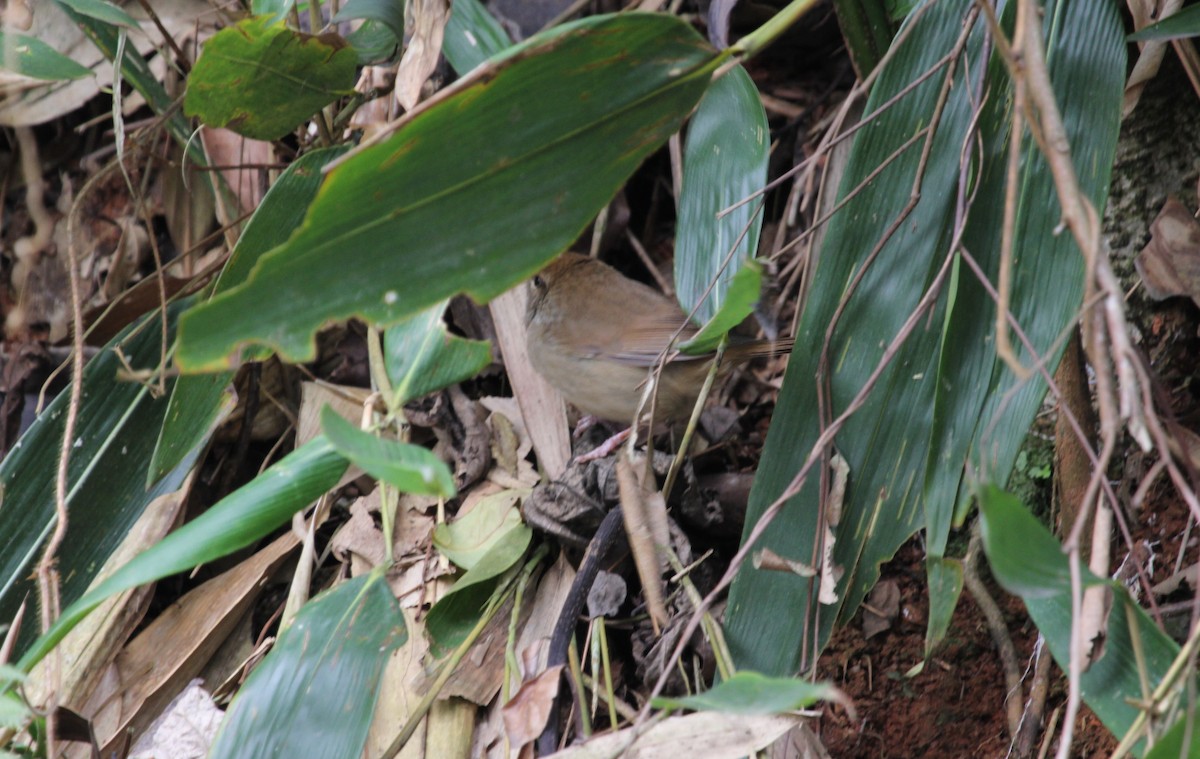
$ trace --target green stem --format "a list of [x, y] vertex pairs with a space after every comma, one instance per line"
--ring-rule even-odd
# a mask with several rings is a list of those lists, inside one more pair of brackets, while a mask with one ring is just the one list
[[818, 4], [818, 0], [794, 0], [764, 24], [753, 32], [741, 38], [729, 48], [728, 53], [745, 57], [752, 57], [760, 52], [768, 46], [801, 17]]

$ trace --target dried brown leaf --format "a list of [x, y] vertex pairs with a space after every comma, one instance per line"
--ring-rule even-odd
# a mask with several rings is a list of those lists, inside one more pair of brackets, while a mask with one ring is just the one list
[[170, 607], [125, 648], [117, 658], [115, 671], [105, 690], [94, 695], [85, 714], [93, 717], [104, 755], [109, 755], [121, 745], [127, 730], [138, 731], [151, 722], [160, 711], [208, 662], [262, 590], [265, 578], [270, 577], [300, 541], [289, 531], [248, 559], [190, 592]]
[[1174, 296], [1187, 296], [1200, 305], [1200, 226], [1187, 208], [1175, 198], [1169, 198], [1158, 216], [1151, 225], [1151, 241], [1135, 258], [1135, 266], [1150, 296], [1159, 300]]
[[893, 579], [879, 581], [872, 590], [863, 606], [863, 625], [864, 637], [868, 639], [891, 628], [899, 615], [901, 595], [898, 583]]
[[502, 710], [506, 732], [513, 748], [519, 748], [536, 739], [544, 729], [548, 721], [554, 700], [558, 692], [560, 676], [564, 665], [559, 665], [547, 669], [531, 679], [524, 682]]
[[412, 30], [412, 35], [407, 45], [398, 68], [395, 89], [396, 101], [406, 110], [411, 111], [420, 100], [422, 86], [436, 67], [441, 51], [445, 27], [450, 15], [450, 0], [410, 0], [406, 5], [406, 27]]

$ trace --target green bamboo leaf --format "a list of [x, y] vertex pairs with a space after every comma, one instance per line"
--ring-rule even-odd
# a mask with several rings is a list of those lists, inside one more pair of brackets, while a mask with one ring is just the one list
[[[79, 598], [152, 501], [181, 487], [199, 451], [195, 447], [179, 455], [177, 464], [151, 489], [145, 488], [147, 466], [166, 407], [166, 398], [155, 398], [149, 386], [117, 379], [125, 359], [135, 369], [153, 369], [161, 359], [161, 321], [157, 312], [128, 327], [87, 363], [84, 373], [82, 399], [68, 473], [68, 531], [58, 554], [62, 602], [66, 605]], [[22, 603], [38, 594], [32, 576], [43, 546], [56, 525], [55, 479], [70, 393], [63, 393], [50, 403], [0, 464], [0, 603], [0, 625], [12, 619]], [[36, 634], [36, 624], [26, 624], [15, 653], [27, 648]], [[169, 334], [186, 303], [173, 304], [168, 313]]]
[[749, 671], [740, 671], [728, 679], [723, 681], [707, 691], [683, 698], [655, 698], [652, 706], [664, 709], [687, 709], [699, 711], [714, 711], [742, 715], [780, 714], [806, 708], [819, 701], [840, 699], [840, 692], [829, 683], [810, 681], [792, 678], [776, 678]]
[[140, 29], [139, 23], [120, 7], [104, 0], [61, 0], [62, 3], [68, 6], [81, 15], [103, 22], [117, 26], [121, 26], [131, 29]]
[[430, 495], [451, 499], [456, 493], [453, 476], [445, 463], [426, 448], [381, 438], [363, 431], [343, 418], [328, 405], [321, 412], [322, 431], [339, 453], [371, 475], [398, 488], [401, 492]]
[[184, 108], [186, 115], [200, 117], [206, 124], [227, 128], [251, 138], [269, 140], [281, 139], [314, 113], [337, 98], [352, 92], [357, 60], [353, 51], [342, 38], [334, 34], [312, 35], [296, 32], [266, 16], [247, 19], [219, 32], [209, 39], [189, 76]]
[[835, 0], [834, 7], [846, 46], [855, 69], [861, 78], [872, 72], [890, 45], [894, 30], [890, 21], [902, 18], [904, 11], [909, 10], [917, 3], [906, 0]]
[[[844, 570], [835, 606], [820, 608], [818, 628], [809, 628], [818, 612], [807, 580], [744, 567], [731, 589], [727, 634], [738, 663], [773, 674], [787, 674], [800, 667], [805, 630], [822, 645], [836, 621], [848, 619], [877, 579], [879, 566], [923, 524], [931, 557], [941, 558], [971, 450], [987, 452], [989, 475], [1005, 478], [1045, 389], [1033, 381], [1011, 396], [1014, 379], [996, 360], [990, 332], [995, 308], [966, 269], [942, 283], [941, 296], [885, 370], [867, 401], [837, 436], [837, 447], [850, 464], [850, 481], [833, 550], [833, 563]], [[840, 415], [877, 367], [882, 355], [940, 270], [953, 236], [960, 172], [959, 155], [975, 111], [975, 92], [989, 92], [979, 123], [984, 151], [969, 173], [974, 203], [969, 210], [965, 246], [993, 278], [998, 267], [1002, 177], [1005, 166], [1010, 82], [1004, 68], [995, 61], [956, 71], [922, 176], [920, 200], [887, 240], [840, 312], [847, 285], [908, 202], [919, 162], [921, 130], [929, 126], [943, 77], [941, 72], [912, 90], [856, 137], [841, 195], [858, 186], [907, 140], [919, 138], [860, 191], [831, 221], [796, 340], [811, 350], [793, 355], [752, 495], [747, 530], [794, 477], [819, 434], [817, 388], [829, 380], [831, 415]], [[1047, 9], [1050, 73], [1064, 118], [1082, 188], [1102, 208], [1113, 159], [1125, 63], [1120, 24], [1114, 9], [1053, 4]], [[1045, 163], [1033, 152], [1022, 157], [1021, 200], [1013, 308], [1038, 351], [1046, 354], [1075, 316], [1083, 261], [1069, 236], [1057, 233], [1060, 214]], [[900, 92], [953, 48], [970, 2], [942, 0], [910, 16], [911, 35], [881, 75], [866, 109], [868, 113]], [[817, 537], [816, 471], [758, 544], [785, 556], [809, 555]], [[832, 374], [814, 383], [827, 331]], [[978, 62], [983, 31], [975, 25], [964, 56]], [[767, 612], [782, 603], [808, 612], [785, 616]]]
[[1128, 36], [1127, 40], [1131, 42], [1154, 40], [1166, 40], [1190, 37], [1200, 35], [1200, 5], [1194, 5], [1182, 9], [1173, 15]]
[[740, 64], [718, 79], [707, 89], [688, 127], [684, 155], [674, 273], [676, 290], [685, 312], [695, 311], [696, 324], [704, 325], [708, 338], [693, 338], [697, 351], [711, 350], [722, 334], [748, 316], [758, 298], [757, 287], [747, 305], [745, 292], [732, 312], [722, 315], [721, 325], [709, 326], [728, 299], [735, 275], [756, 255], [762, 221], [761, 202], [749, 201], [720, 218], [719, 213], [759, 191], [766, 183], [770, 136], [766, 117], [757, 88]]
[[379, 694], [383, 671], [391, 652], [403, 645], [407, 637], [403, 615], [385, 580], [384, 568], [351, 580], [315, 597], [300, 610], [291, 626], [282, 632], [270, 653], [260, 663], [237, 694], [209, 755], [215, 759], [277, 757], [353, 757], [361, 755]]
[[927, 560], [927, 575], [929, 590], [929, 615], [925, 648], [926, 659], [931, 656], [936, 645], [943, 640], [951, 624], [952, 617], [963, 588], [963, 569], [960, 560], [930, 557]]
[[477, 0], [456, 0], [452, 3], [450, 19], [447, 23], [443, 39], [443, 55], [461, 77], [488, 59], [501, 53], [512, 45], [511, 39], [493, 15]]
[[81, 78], [93, 74], [90, 69], [77, 63], [36, 38], [0, 29], [0, 68], [34, 78], [53, 81]]
[[[1009, 591], [1020, 595], [1056, 661], [1065, 670], [1069, 667], [1072, 626], [1068, 558], [1052, 535], [1014, 497], [991, 485], [981, 491], [979, 502], [984, 548], [996, 579]], [[1081, 677], [1081, 693], [1088, 706], [1115, 735], [1125, 734], [1140, 712], [1132, 700], [1141, 696], [1143, 675], [1153, 691], [1162, 680], [1180, 650], [1132, 599], [1121, 585], [1095, 577], [1083, 567], [1083, 585], [1108, 584], [1115, 597], [1108, 619], [1104, 655], [1088, 667]], [[1140, 651], [1136, 654], [1130, 632], [1131, 625], [1137, 625]]]
[[[837, 588], [838, 604], [820, 609], [819, 641], [825, 641], [837, 618], [851, 614], [876, 579], [878, 566], [917, 528], [923, 515], [917, 501], [925, 459], [938, 337], [918, 330], [880, 380], [873, 394], [838, 437], [838, 449], [850, 466], [849, 484], [834, 547], [834, 562], [845, 569]], [[826, 335], [853, 273], [906, 203], [919, 160], [919, 149], [902, 153], [831, 220], [795, 341], [811, 349], [793, 353], [751, 497], [746, 529], [793, 478], [819, 433], [816, 373]], [[921, 199], [862, 280], [840, 319], [828, 352], [836, 361], [832, 400], [834, 415], [844, 409], [874, 369], [885, 347], [914, 308], [945, 254], [941, 234], [953, 217], [959, 147], [971, 116], [965, 81], [960, 77], [950, 95], [924, 177]], [[746, 566], [731, 587], [727, 632], [738, 665], [780, 676], [799, 670], [802, 637], [816, 612], [809, 606], [809, 581], [782, 573], [753, 570]], [[927, 70], [955, 44], [969, 0], [941, 1], [919, 13], [905, 45], [881, 74], [865, 110], [869, 113]], [[928, 124], [942, 82], [936, 76], [911, 91], [855, 139], [840, 196], [872, 172], [907, 139]], [[784, 556], [810, 556], [817, 532], [816, 473], [806, 488], [775, 521], [759, 545]], [[791, 616], [768, 613], [782, 602], [806, 610]], [[977, 54], [979, 33], [967, 55]]]
[[[981, 524], [983, 541], [994, 576], [1006, 590], [1027, 599], [1044, 599], [1070, 592], [1070, 571], [1067, 558], [1057, 540], [1012, 496], [992, 486], [986, 486], [980, 497], [980, 509], [984, 518]], [[1103, 584], [1105, 580], [1096, 577], [1085, 567], [1081, 567], [1083, 585]]]
[[[247, 283], [195, 309], [185, 319], [177, 360], [183, 368], [213, 370], [227, 366], [230, 352], [247, 343], [267, 344], [288, 360], [303, 361], [312, 356], [314, 330], [330, 322], [355, 316], [386, 326], [460, 291], [485, 302], [531, 275], [571, 243], [647, 154], [663, 143], [699, 98], [717, 58], [689, 26], [674, 17], [643, 14], [593, 17], [531, 39], [499, 59], [479, 68], [449, 95], [418, 111], [396, 134], [351, 156], [330, 173], [300, 230], [283, 246], [262, 259]], [[465, 212], [474, 222], [461, 223]]]
[[[264, 253], [285, 242], [290, 233], [299, 225], [321, 182], [323, 167], [347, 151], [346, 146], [310, 151], [293, 162], [272, 186], [247, 224], [221, 274], [214, 292], [221, 293], [244, 281], [250, 270]], [[153, 454], [147, 480], [150, 485], [176, 467], [184, 455], [206, 441], [222, 417], [222, 410], [231, 400], [227, 390], [234, 377], [233, 371], [201, 375], [182, 375], [175, 384]]]
[[347, 467], [347, 461], [339, 455], [327, 439], [319, 436], [274, 464], [249, 483], [223, 499], [199, 516], [139, 555], [63, 611], [58, 621], [40, 637], [17, 665], [26, 672], [49, 652], [75, 625], [104, 600], [116, 594], [220, 558], [251, 544], [267, 535], [336, 484]]
[[[958, 278], [948, 309], [939, 365], [932, 440], [926, 467], [926, 545], [932, 557], [943, 555], [952, 522], [960, 523], [974, 492], [958, 464], [970, 458], [995, 481], [1006, 482], [1047, 389], [1039, 377], [1027, 382], [1017, 378], [994, 353], [995, 305], [977, 279], [965, 271]], [[1125, 71], [1125, 51], [1120, 20], [1115, 13], [1089, 13], [1077, 4], [1049, 5], [1048, 62], [1054, 89], [1070, 140], [1074, 164], [1081, 188], [1097, 209], [1105, 206], [1118, 136]], [[1071, 236], [1060, 233], [1061, 217], [1053, 179], [1042, 156], [1029, 145], [1021, 160], [1013, 250], [1020, 252], [1015, 261], [1009, 309], [1037, 350], [1036, 357], [1018, 344], [1017, 357], [1027, 365], [1048, 356], [1050, 366], [1056, 366], [1062, 352], [1062, 335], [1075, 320], [1083, 298], [1084, 262]], [[980, 120], [984, 156], [975, 203], [963, 237], [964, 244], [995, 283], [1002, 262], [998, 230], [1002, 228], [1010, 116], [1004, 101], [996, 100]], [[1007, 75], [1003, 62], [992, 59], [991, 80]], [[1005, 10], [1006, 24], [1013, 12]]]
[[443, 320], [443, 315], [448, 302], [443, 301], [387, 329], [383, 340], [386, 371], [396, 393], [398, 403], [402, 404], [472, 377], [489, 365], [493, 359], [490, 342], [466, 339], [450, 334]]
[[679, 346], [680, 352], [694, 354], [704, 354], [713, 351], [729, 331], [744, 321], [753, 311], [760, 298], [763, 279], [763, 266], [757, 259], [751, 259], [744, 262], [730, 281], [720, 308], [696, 335]]

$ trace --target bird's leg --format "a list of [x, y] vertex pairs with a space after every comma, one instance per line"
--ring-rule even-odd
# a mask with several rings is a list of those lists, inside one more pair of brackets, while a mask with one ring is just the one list
[[632, 428], [627, 428], [609, 437], [600, 446], [587, 453], [579, 456], [574, 460], [579, 463], [584, 463], [600, 459], [608, 456], [627, 440], [632, 432]]

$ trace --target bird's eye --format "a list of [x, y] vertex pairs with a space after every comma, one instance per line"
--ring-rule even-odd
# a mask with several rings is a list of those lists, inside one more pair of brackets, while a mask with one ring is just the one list
[[546, 283], [542, 276], [538, 275], [535, 275], [532, 281], [535, 288], [542, 290], [546, 289]]

